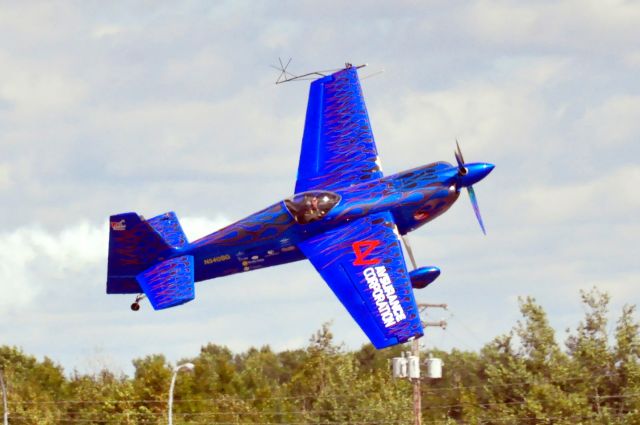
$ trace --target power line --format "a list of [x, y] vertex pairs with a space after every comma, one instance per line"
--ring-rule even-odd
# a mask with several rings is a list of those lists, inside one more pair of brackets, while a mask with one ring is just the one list
[[474, 389], [481, 388], [485, 389], [499, 387], [510, 387], [520, 385], [532, 385], [551, 384], [555, 384], [579, 381], [582, 380], [592, 382], [594, 378], [603, 377], [616, 377], [619, 375], [612, 373], [604, 373], [606, 374], [590, 375], [587, 377], [575, 377], [560, 379], [554, 379], [549, 381], [531, 380], [525, 380], [518, 382], [504, 383], [484, 384], [464, 386], [460, 386], [438, 387], [430, 389], [429, 391], [437, 392], [442, 391], [450, 391], [466, 389]]
[[[275, 396], [255, 397], [257, 396], [244, 397], [237, 395], [224, 395], [216, 397], [206, 398], [194, 398], [176, 399], [175, 403], [209, 402], [232, 401], [239, 401], [248, 402], [261, 401], [259, 402], [280, 400], [284, 401], [325, 400], [338, 400], [371, 397], [371, 393], [356, 393], [358, 394], [340, 395], [327, 395]], [[430, 388], [427, 390], [428, 394], [435, 394], [446, 391], [450, 391], [482, 388], [487, 389], [499, 387], [510, 387], [524, 385], [559, 384], [584, 380], [591, 384], [594, 378], [603, 377], [617, 377], [618, 375], [614, 373], [604, 373], [582, 377], [569, 377], [561, 379], [554, 379], [550, 381], [530, 380], [526, 380], [515, 382], [472, 385], [466, 385]], [[106, 402], [94, 399], [76, 400], [43, 400], [10, 402], [11, 405], [16, 403], [28, 405], [33, 404], [101, 404]], [[144, 399], [125, 398], [118, 400], [109, 400], [108, 403], [158, 404], [166, 404], [167, 401], [163, 399]]]
[[[551, 421], [569, 420], [574, 422], [581, 420], [597, 419], [600, 415], [595, 412], [589, 415], [581, 414], [561, 416], [560, 415], [552, 416], [521, 417], [515, 416], [496, 416], [486, 415], [472, 418], [480, 424], [486, 424], [498, 422], [512, 422], [526, 419], [542, 421], [546, 422]], [[399, 420], [338, 420], [334, 421], [322, 420], [322, 425], [386, 425], [407, 424], [407, 419]], [[122, 424], [123, 419], [130, 419], [132, 418], [114, 419], [69, 419], [61, 418], [57, 420], [70, 423]], [[451, 418], [445, 419], [429, 419], [422, 422], [425, 424], [450, 424]], [[270, 421], [258, 422], [252, 421], [245, 423], [253, 425], [280, 425], [284, 422], [274, 422]], [[222, 422], [216, 421], [216, 425], [234, 425], [243, 424], [239, 420], [241, 415], [236, 415], [238, 420], [230, 422]], [[158, 419], [140, 420], [136, 419], [135, 423], [141, 425], [158, 423]], [[27, 416], [13, 415], [13, 419], [27, 421], [33, 419]], [[196, 421], [189, 420], [189, 424], [210, 424], [210, 420], [202, 421], [196, 420]], [[308, 421], [302, 422], [285, 422], [289, 425], [309, 425]], [[615, 414], [616, 419], [624, 418], [625, 414]]]
[[[397, 420], [353, 420], [321, 421], [323, 425], [343, 424], [348, 425], [394, 425], [399, 424], [406, 425], [407, 419], [399, 419]], [[122, 424], [123, 419], [118, 418], [116, 419], [68, 419], [62, 418], [57, 420], [67, 423], [90, 423], [109, 424], [113, 423]], [[284, 422], [257, 422], [253, 421], [246, 423], [253, 425], [280, 425]], [[140, 420], [136, 419], [136, 424], [159, 424], [157, 419]], [[28, 421], [33, 419], [27, 416], [12, 415], [12, 419]], [[237, 421], [229, 422], [223, 422], [215, 421], [216, 425], [237, 425], [242, 422]], [[309, 425], [308, 421], [302, 422], [285, 422], [289, 425]], [[189, 421], [190, 424], [198, 423], [210, 424], [210, 421]], [[163, 417], [158, 415], [158, 418]]]
[[[348, 408], [330, 409], [314, 410], [316, 409], [288, 411], [290, 410], [262, 410], [246, 412], [235, 410], [220, 410], [208, 412], [177, 412], [173, 414], [177, 416], [187, 417], [191, 416], [209, 416], [240, 415], [246, 415], [250, 416], [257, 415], [293, 415], [316, 414], [339, 413], [365, 413], [378, 412], [387, 414], [390, 413], [398, 413], [407, 412], [407, 407], [397, 408], [387, 408], [381, 407], [376, 409], [371, 408], [361, 409]], [[149, 412], [135, 412], [134, 410], [133, 415], [147, 415]], [[73, 414], [77, 414], [81, 415], [84, 412], [67, 412], [67, 415]], [[126, 412], [117, 412], [121, 414]]]
[[[521, 405], [526, 404], [530, 402], [530, 400], [517, 400], [512, 401], [505, 401], [487, 402], [485, 403], [463, 402], [455, 404], [443, 405], [431, 405], [427, 408], [432, 408], [449, 409], [459, 407], [472, 406], [485, 407], [489, 407], [505, 405], [509, 406], [516, 405]], [[631, 394], [614, 396], [608, 398], [640, 398], [640, 393], [635, 393]], [[598, 398], [598, 395], [587, 396], [587, 397]], [[604, 398], [603, 396], [599, 396], [600, 399]]]
[[[406, 412], [406, 408], [387, 408], [383, 407], [377, 408], [342, 408], [315, 410], [317, 409], [299, 410], [261, 410], [253, 412], [239, 412], [236, 410], [219, 410], [212, 412], [180, 412], [175, 414], [178, 416], [191, 416], [189, 415], [213, 416], [235, 414], [256, 415], [254, 414], [264, 415], [271, 414], [275, 415], [282, 414], [282, 415], [289, 414], [295, 415], [302, 414], [345, 413], [343, 412], [362, 413], [375, 412], [382, 411], [386, 413]], [[488, 407], [504, 405], [520, 405], [528, 403], [530, 400], [513, 400], [515, 401], [477, 402], [464, 402], [452, 404], [434, 404], [427, 406], [427, 409], [438, 408], [442, 409], [468, 406], [470, 405], [482, 407]], [[640, 392], [633, 392], [635, 393], [608, 395], [587, 394], [586, 397], [600, 400], [615, 399], [625, 399], [640, 398]], [[132, 414], [137, 415], [146, 415], [148, 412], [139, 412], [133, 411]], [[82, 414], [82, 411], [76, 412], [72, 411], [67, 414]], [[210, 398], [209, 401], [214, 401]]]

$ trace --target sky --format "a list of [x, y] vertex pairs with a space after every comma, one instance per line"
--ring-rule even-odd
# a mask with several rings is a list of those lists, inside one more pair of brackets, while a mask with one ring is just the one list
[[419, 302], [448, 303], [448, 311], [431, 311], [429, 320], [447, 319], [447, 331], [429, 328], [422, 344], [429, 348], [474, 350], [512, 328], [518, 319], [518, 297], [533, 296], [546, 310], [561, 342], [584, 315], [579, 291], [595, 287], [612, 295], [612, 321], [625, 303], [639, 304], [640, 170], [640, 2], [575, 0], [571, 1], [351, 1], [17, 2], [0, 4], [0, 318], [0, 343], [19, 347], [38, 358], [48, 356], [67, 370], [93, 373], [104, 367], [131, 375], [133, 358], [162, 352], [172, 364], [196, 355], [205, 343], [223, 344], [236, 351], [267, 344], [277, 350], [301, 348], [322, 324], [331, 320], [334, 337], [348, 349], [358, 349], [367, 339], [307, 261], [198, 283], [194, 302], [156, 313], [146, 302], [135, 314], [129, 308], [134, 296], [105, 294], [109, 214], [134, 211], [147, 217], [175, 210], [191, 241], [293, 194], [308, 91], [308, 81], [275, 86], [277, 57], [293, 58], [289, 70], [296, 73], [368, 63], [359, 73], [384, 172], [388, 174], [441, 160], [452, 162], [456, 137], [468, 162], [494, 162], [496, 169], [475, 187], [488, 235], [483, 237], [465, 193], [447, 213], [410, 235], [418, 264], [439, 266], [443, 273], [430, 287], [415, 294]]

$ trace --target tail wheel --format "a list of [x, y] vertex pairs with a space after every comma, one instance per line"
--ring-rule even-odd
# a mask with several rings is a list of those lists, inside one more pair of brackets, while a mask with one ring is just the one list
[[140, 309], [140, 305], [139, 302], [145, 298], [146, 298], [146, 294], [142, 293], [136, 296], [134, 303], [131, 304], [131, 310], [133, 311], [137, 311]]

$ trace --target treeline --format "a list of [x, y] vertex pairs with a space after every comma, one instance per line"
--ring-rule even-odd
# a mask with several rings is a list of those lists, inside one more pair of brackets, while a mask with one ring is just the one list
[[[640, 424], [640, 326], [635, 316], [635, 306], [625, 306], [613, 324], [607, 323], [609, 296], [594, 289], [581, 294], [585, 310], [585, 317], [567, 336], [563, 344], [557, 342], [544, 310], [531, 298], [520, 299], [521, 319], [508, 334], [499, 336], [476, 352], [454, 350], [447, 352], [434, 350], [429, 353], [444, 359], [444, 379], [433, 381], [423, 380], [423, 424]], [[401, 346], [379, 352], [368, 344], [357, 351], [347, 351], [335, 343], [327, 325], [311, 337], [307, 348], [276, 353], [267, 346], [235, 354], [225, 347], [214, 344], [204, 346], [197, 357], [181, 360], [196, 365], [193, 373], [180, 373], [175, 389], [174, 424], [413, 424], [412, 387], [408, 381], [392, 379], [388, 360], [407, 348]], [[67, 377], [61, 367], [47, 358], [40, 361], [14, 347], [0, 345], [0, 365], [8, 385], [9, 424], [163, 424], [167, 422], [167, 394], [173, 366], [160, 354], [134, 360], [135, 377], [120, 376], [106, 370], [94, 375], [75, 373]]]

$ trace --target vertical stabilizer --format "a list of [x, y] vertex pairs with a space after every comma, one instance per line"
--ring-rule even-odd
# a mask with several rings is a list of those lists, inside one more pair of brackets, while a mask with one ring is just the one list
[[148, 222], [143, 220], [135, 213], [125, 213], [116, 215], [110, 217], [110, 226], [107, 293], [137, 293], [142, 292], [136, 280], [135, 276], [163, 258], [161, 256], [170, 254], [172, 247]]

